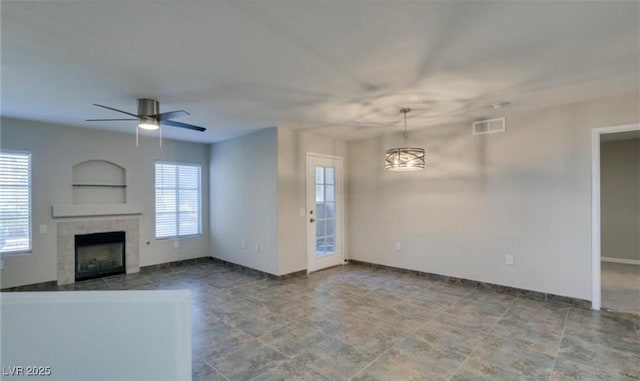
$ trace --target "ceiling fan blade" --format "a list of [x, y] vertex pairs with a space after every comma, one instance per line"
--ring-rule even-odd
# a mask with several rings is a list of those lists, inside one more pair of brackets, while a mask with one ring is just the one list
[[163, 125], [165, 125], [175, 127], [184, 128], [203, 132], [207, 129], [202, 127], [174, 121], [170, 120], [162, 120], [159, 122]]
[[184, 110], [178, 110], [174, 111], [157, 114], [156, 116], [159, 121], [163, 121], [167, 120], [191, 115], [190, 113]]
[[98, 104], [92, 104], [95, 106], [107, 109], [121, 113], [137, 118], [138, 118], [138, 115], [121, 110], [106, 106]]
[[128, 118], [126, 119], [87, 119], [84, 121], [93, 122], [112, 121], [136, 121], [137, 119]]

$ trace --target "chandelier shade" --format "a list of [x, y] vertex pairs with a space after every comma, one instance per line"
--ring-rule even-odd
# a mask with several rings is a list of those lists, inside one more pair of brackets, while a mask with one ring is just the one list
[[425, 167], [425, 152], [424, 148], [412, 147], [406, 147], [408, 134], [407, 131], [407, 112], [412, 111], [408, 108], [404, 108], [400, 110], [404, 115], [404, 131], [403, 135], [405, 147], [393, 148], [387, 150], [385, 156], [385, 169], [392, 171], [410, 171], [423, 170]]
[[398, 148], [392, 148], [387, 150], [385, 156], [385, 169], [393, 171], [410, 171], [423, 170], [425, 167], [425, 151], [423, 148], [409, 147], [402, 147]]

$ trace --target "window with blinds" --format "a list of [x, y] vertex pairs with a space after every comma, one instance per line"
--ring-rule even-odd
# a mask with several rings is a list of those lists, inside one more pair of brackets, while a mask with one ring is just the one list
[[201, 169], [200, 165], [162, 162], [155, 162], [155, 200], [156, 222], [156, 239], [171, 238], [193, 235], [201, 233]]
[[27, 252], [31, 251], [31, 153], [24, 151], [2, 151], [0, 155], [0, 254]]

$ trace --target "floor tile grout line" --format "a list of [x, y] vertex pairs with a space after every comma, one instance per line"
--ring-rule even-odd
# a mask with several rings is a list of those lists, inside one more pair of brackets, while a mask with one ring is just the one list
[[[459, 297], [452, 303], [451, 304], [442, 306], [442, 309], [438, 310], [438, 313], [434, 316], [433, 316], [428, 319], [425, 320], [427, 321], [435, 321], [436, 318], [438, 318], [449, 311], [449, 309], [453, 307], [459, 303], [460, 301], [464, 299], [471, 294], [474, 290], [478, 289], [476, 285], [475, 287], [469, 289], [469, 291]], [[415, 330], [414, 332], [411, 333], [415, 333]]]
[[258, 342], [259, 342], [263, 345], [273, 350], [282, 355], [288, 360], [290, 360], [296, 357], [298, 355], [292, 356], [290, 356], [283, 352], [282, 352], [276, 348], [269, 344], [265, 342], [259, 337], [252, 336], [256, 338]]
[[486, 336], [487, 336], [492, 333], [496, 326], [503, 320], [506, 315], [511, 309], [516, 302], [520, 299], [520, 296], [516, 296], [505, 310], [504, 312], [496, 322], [491, 328], [485, 335]]
[[230, 379], [216, 368], [216, 367], [211, 364], [206, 360], [203, 360], [203, 362], [213, 369], [216, 373], [223, 377], [225, 380], [230, 381]]
[[500, 317], [492, 326], [481, 338], [475, 346], [466, 356], [465, 358], [459, 365], [451, 374], [447, 380], [451, 380], [452, 377], [458, 372], [473, 353], [481, 344], [483, 339], [488, 336], [506, 315], [508, 312], [520, 297], [516, 295], [515, 297]]
[[478, 289], [478, 288], [479, 287], [475, 286], [471, 288], [467, 291], [467, 292], [462, 295], [454, 302], [450, 305], [447, 307], [452, 307], [456, 305], [461, 301]]
[[279, 361], [276, 365], [253, 377], [248, 380], [249, 381], [253, 381], [257, 379], [263, 375], [276, 368], [284, 363], [284, 362]]
[[[250, 379], [249, 380], [249, 381], [253, 381], [257, 379], [270, 371], [279, 367], [287, 362], [294, 361], [296, 358], [300, 356], [300, 354], [298, 354], [294, 356], [286, 356], [289, 357], [285, 360], [279, 361], [278, 364], [270, 368]], [[317, 372], [309, 367], [305, 365], [301, 365], [305, 368], [311, 371], [324, 377], [325, 376]]]
[[567, 326], [568, 325], [569, 317], [573, 308], [574, 307], [570, 306], [566, 314], [563, 328], [558, 344], [556, 354], [554, 358], [553, 364], [552, 364], [549, 376], [549, 381], [550, 381], [554, 371], [556, 364], [561, 348]]
[[[348, 381], [350, 381], [354, 379], [357, 376], [364, 371], [379, 359], [391, 350], [391, 348], [388, 348], [379, 355], [372, 360], [371, 362], [366, 365], [352, 376], [350, 377], [349, 377]], [[405, 340], [408, 336], [403, 339], [401, 340]]]
[[[265, 335], [257, 336], [245, 331], [242, 329], [236, 326], [232, 323], [226, 324], [228, 323], [223, 323], [241, 332], [242, 333], [254, 338], [255, 339], [260, 343], [265, 346], [284, 356], [285, 358], [289, 360], [297, 356], [290, 356], [281, 351], [269, 344], [263, 341], [261, 337]], [[286, 326], [286, 324], [282, 326], [282, 327]]]
[[[297, 356], [289, 356], [268, 344], [261, 340], [260, 338], [241, 329], [232, 324], [224, 323], [221, 323], [229, 326], [229, 327], [238, 331], [253, 338], [261, 344], [270, 349], [284, 356], [286, 358], [282, 360], [278, 360], [276, 365], [268, 369], [264, 372], [256, 376], [251, 379], [252, 380], [258, 377], [272, 369], [276, 368], [276, 367], [281, 365], [283, 362], [291, 360]], [[206, 363], [217, 371], [221, 375], [227, 380], [230, 380], [226, 376], [205, 360], [205, 364]]]
[[460, 370], [467, 361], [471, 355], [471, 353], [474, 351], [472, 350], [473, 351], [468, 354], [467, 354], [465, 358], [461, 362], [455, 370], [453, 370], [447, 379], [447, 381], [451, 380], [454, 375]]

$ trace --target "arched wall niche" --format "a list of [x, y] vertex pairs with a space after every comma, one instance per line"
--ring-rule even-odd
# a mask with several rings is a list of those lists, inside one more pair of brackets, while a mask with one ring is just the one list
[[119, 165], [106, 160], [87, 160], [73, 166], [73, 204], [97, 204], [106, 203], [111, 204], [126, 203], [126, 169]]

